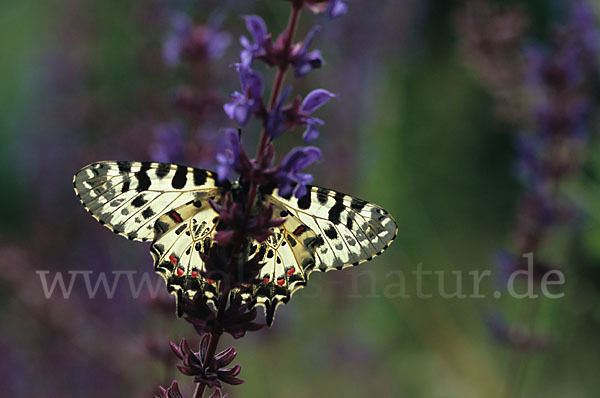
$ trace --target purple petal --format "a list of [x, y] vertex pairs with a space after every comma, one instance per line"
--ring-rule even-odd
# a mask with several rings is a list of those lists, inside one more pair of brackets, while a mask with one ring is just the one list
[[332, 98], [337, 96], [329, 91], [322, 89], [316, 89], [311, 92], [307, 95], [303, 101], [300, 109], [302, 113], [309, 114], [313, 112], [320, 107], [326, 103]]
[[308, 33], [303, 43], [303, 51], [306, 52], [312, 43], [313, 39], [316, 34], [320, 29], [320, 26], [317, 25], [312, 28]]
[[314, 147], [298, 147], [291, 150], [286, 157], [282, 162], [282, 169], [288, 171], [295, 172], [299, 172], [312, 163], [319, 160], [321, 157], [321, 152], [318, 148]]
[[207, 50], [209, 58], [213, 59], [217, 59], [221, 57], [224, 53], [227, 48], [230, 44], [232, 40], [232, 38], [230, 34], [226, 32], [215, 32], [207, 44]]
[[294, 196], [299, 199], [305, 196], [307, 192], [306, 185], [304, 184], [299, 184], [294, 192]]
[[285, 181], [278, 186], [278, 195], [285, 198], [289, 198], [292, 194], [293, 190], [293, 186], [292, 185], [289, 181]]
[[267, 33], [267, 29], [265, 21], [261, 17], [254, 15], [246, 16], [245, 15], [244, 19], [246, 23], [246, 26], [248, 30], [252, 35], [257, 45], [262, 45], [266, 39]]
[[347, 5], [341, 0], [331, 0], [328, 7], [327, 13], [329, 17], [329, 18], [333, 19], [343, 15], [347, 13]]
[[286, 86], [281, 93], [278, 100], [275, 105], [273, 109], [269, 113], [266, 128], [269, 135], [272, 139], [279, 137], [284, 131], [284, 127], [283, 123], [285, 118], [282, 112], [282, 108], [289, 95], [291, 91], [291, 86]]
[[262, 97], [264, 86], [263, 80], [261, 75], [257, 72], [253, 70], [248, 66], [244, 64], [238, 64], [237, 67], [241, 84], [242, 86], [243, 94], [250, 94], [250, 98], [256, 101], [260, 101]]
[[303, 134], [303, 140], [306, 144], [318, 138], [319, 134], [318, 130], [313, 126], [315, 125], [309, 125]]

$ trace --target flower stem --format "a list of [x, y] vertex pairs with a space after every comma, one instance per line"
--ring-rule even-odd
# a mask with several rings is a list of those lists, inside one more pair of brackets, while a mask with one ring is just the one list
[[[289, 54], [299, 18], [301, 9], [301, 7], [293, 6], [285, 32], [284, 45], [284, 54]], [[287, 62], [284, 62], [278, 67], [269, 101], [268, 109], [272, 110], [277, 102], [288, 67]], [[248, 198], [248, 202], [245, 210], [244, 225], [246, 224], [255, 200], [257, 192], [257, 185], [255, 182], [251, 182]], [[268, 135], [265, 124], [262, 131], [256, 157], [257, 163], [261, 163], [268, 140]]]
[[[212, 366], [212, 362], [214, 361], [214, 358], [220, 337], [221, 333], [210, 332], [210, 340], [209, 345], [206, 356], [208, 363], [208, 367]], [[202, 398], [203, 395], [206, 388], [206, 384], [198, 383], [196, 387], [193, 398]]]
[[[289, 54], [299, 18], [301, 7], [294, 6], [289, 18], [288, 25], [285, 30], [284, 49], [284, 54]], [[276, 103], [281, 90], [285, 75], [288, 69], [288, 65], [287, 60], [278, 67], [273, 86], [269, 102], [268, 109], [272, 110]], [[268, 136], [265, 125], [262, 131], [259, 145], [256, 157], [259, 162], [262, 158], [268, 139]]]

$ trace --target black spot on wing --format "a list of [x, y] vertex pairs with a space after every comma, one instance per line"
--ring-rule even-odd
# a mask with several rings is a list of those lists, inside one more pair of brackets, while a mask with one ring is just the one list
[[138, 195], [131, 203], [133, 206], [138, 208], [143, 206], [143, 205], [147, 203], [147, 201], [148, 200], [144, 199], [143, 195]]
[[131, 162], [122, 161], [118, 161], [117, 164], [120, 172], [123, 173], [129, 173], [131, 170]]
[[346, 209], [343, 203], [343, 199], [344, 195], [338, 192], [334, 196], [335, 203], [329, 211], [328, 215], [328, 219], [335, 224], [340, 224], [341, 222], [340, 217], [341, 213]]
[[147, 219], [153, 216], [154, 215], [154, 211], [149, 207], [142, 212], [142, 216], [146, 219]]
[[261, 261], [264, 259], [266, 252], [266, 245], [264, 244], [262, 244], [259, 251], [257, 255], [260, 262]]
[[177, 169], [172, 181], [172, 187], [176, 189], [180, 189], [184, 187], [187, 181], [187, 167], [185, 166], [179, 165], [178, 164]]
[[331, 225], [329, 227], [324, 230], [325, 235], [330, 239], [336, 239], [338, 236], [338, 234], [335, 228]]
[[298, 200], [298, 207], [301, 209], [305, 210], [309, 208], [311, 204], [311, 191], [309, 190], [307, 190], [307, 192], [304, 196], [299, 199]]
[[347, 214], [346, 227], [350, 230], [352, 230], [353, 224], [353, 218], [349, 215], [351, 214]]
[[169, 172], [171, 169], [170, 165], [166, 163], [159, 163], [157, 168], [156, 171], [156, 176], [160, 179], [164, 178]]
[[199, 169], [194, 169], [193, 174], [193, 181], [195, 186], [201, 186], [205, 184], [206, 184], [207, 178], [207, 173], [205, 170]]
[[123, 193], [129, 190], [130, 186], [130, 181], [128, 177], [124, 178], [124, 179], [121, 191], [121, 193]]
[[139, 192], [148, 190], [151, 184], [150, 178], [148, 177], [147, 172], [150, 168], [150, 163], [148, 162], [143, 162], [142, 165], [141, 169], [135, 175], [138, 181], [138, 185], [136, 189]]
[[357, 198], [352, 198], [351, 204], [351, 208], [356, 211], [359, 212], [364, 208], [367, 203], [367, 202]]
[[157, 221], [154, 226], [154, 229], [159, 233], [164, 233], [168, 231], [169, 227], [170, 226], [166, 223], [162, 221]]
[[325, 204], [327, 201], [329, 196], [328, 193], [329, 192], [327, 189], [320, 187], [317, 190], [316, 194], [318, 202], [321, 204]]

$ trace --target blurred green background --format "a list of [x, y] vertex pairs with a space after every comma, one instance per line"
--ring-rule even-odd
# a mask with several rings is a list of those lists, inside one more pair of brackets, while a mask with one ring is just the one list
[[[385, 207], [399, 223], [399, 236], [387, 252], [370, 263], [338, 273], [312, 274], [311, 283], [278, 312], [274, 326], [235, 342], [245, 384], [227, 389], [231, 397], [501, 397], [594, 397], [599, 390], [600, 350], [600, 225], [596, 210], [600, 200], [596, 111], [588, 118], [591, 138], [583, 154], [583, 170], [572, 178], [560, 193], [578, 206], [577, 225], [554, 231], [542, 251], [566, 273], [563, 299], [494, 299], [494, 278], [485, 279], [480, 289], [486, 299], [443, 298], [438, 292], [438, 278], [425, 278], [424, 290], [434, 297], [417, 298], [414, 270], [444, 271], [447, 291], [456, 283], [452, 271], [462, 271], [465, 294], [473, 291], [468, 271], [494, 270], [493, 252], [511, 245], [522, 187], [513, 171], [517, 155], [514, 136], [524, 126], [498, 111], [500, 101], [474, 63], [461, 24], [468, 12], [463, 3], [439, 0], [349, 1], [349, 14], [332, 22], [322, 15], [303, 13], [299, 30], [300, 39], [315, 22], [323, 26], [313, 46], [322, 50], [328, 65], [302, 80], [288, 79], [300, 95], [321, 86], [341, 96], [317, 114], [327, 122], [317, 143], [323, 150], [324, 162], [311, 168], [316, 184], [356, 195]], [[150, 1], [4, 0], [0, 13], [0, 181], [3, 193], [0, 203], [0, 389], [8, 396], [148, 396], [177, 377], [188, 394], [191, 383], [176, 371], [167, 341], [194, 336], [192, 326], [177, 318], [164, 286], [158, 299], [132, 298], [126, 286], [120, 286], [114, 299], [86, 297], [84, 284], [76, 284], [71, 298], [45, 299], [37, 271], [93, 270], [110, 272], [121, 269], [150, 272], [155, 283], [148, 247], [111, 235], [84, 212], [72, 191], [72, 174], [88, 163], [102, 159], [150, 160], [157, 145], [156, 126], [177, 120], [185, 126], [185, 160], [201, 167], [214, 168], [214, 153], [220, 146], [219, 128], [233, 125], [218, 108], [239, 85], [234, 69], [227, 67], [238, 58], [238, 36], [247, 34], [240, 14], [263, 15], [271, 31], [279, 32], [286, 24], [290, 3], [279, 1]], [[198, 71], [189, 67], [168, 68], [160, 55], [173, 11], [186, 12], [196, 24], [222, 18], [221, 30], [231, 32], [232, 42], [223, 55]], [[523, 40], [550, 41], [552, 27], [564, 20], [560, 1], [502, 1], [503, 7], [515, 7], [528, 21]], [[182, 86], [215, 93], [218, 110], [202, 117], [185, 115], [172, 106], [174, 90]], [[505, 316], [510, 338], [499, 338], [485, 321], [498, 312]], [[279, 155], [300, 142], [300, 134], [290, 133], [276, 144]], [[245, 130], [250, 153], [260, 131], [252, 124]], [[403, 272], [406, 297], [400, 297], [398, 269]], [[523, 346], [536, 339], [544, 342], [533, 348]], [[521, 336], [509, 333], [514, 328], [525, 328]], [[485, 2], [493, 15], [496, 5]], [[599, 92], [590, 89], [594, 102]], [[273, 72], [266, 71], [267, 86]]]

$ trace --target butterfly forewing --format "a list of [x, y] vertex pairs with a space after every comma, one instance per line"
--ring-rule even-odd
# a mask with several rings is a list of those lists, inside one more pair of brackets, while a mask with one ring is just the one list
[[317, 237], [315, 257], [316, 268], [322, 271], [328, 271], [334, 269], [340, 269], [367, 261], [380, 254], [386, 249], [397, 234], [397, 224], [388, 212], [378, 206], [339, 192], [319, 187], [309, 187], [306, 195], [299, 199], [294, 198], [286, 199], [279, 196], [276, 191], [271, 195], [266, 195], [266, 201], [281, 204], [295, 217], [314, 232]]
[[76, 193], [84, 206], [92, 216], [115, 232], [133, 240], [149, 241], [154, 238], [154, 224], [158, 218], [166, 212], [207, 194], [216, 194], [222, 191], [212, 172], [174, 164], [143, 162], [121, 162], [107, 161], [90, 164], [79, 171], [74, 177], [73, 181]]

